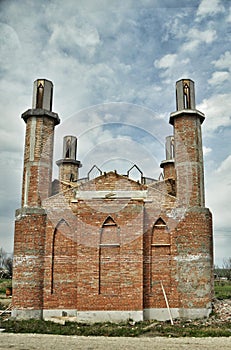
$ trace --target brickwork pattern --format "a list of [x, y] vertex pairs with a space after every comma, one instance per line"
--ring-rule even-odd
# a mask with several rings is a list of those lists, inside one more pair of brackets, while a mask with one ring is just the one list
[[43, 305], [43, 287], [44, 265], [44, 251], [45, 241], [46, 219], [46, 215], [44, 210], [33, 209], [29, 211], [25, 210], [19, 211], [17, 217], [15, 224], [14, 253], [13, 287], [14, 292], [13, 295], [13, 303], [15, 308], [28, 308], [41, 309]]
[[23, 177], [22, 196], [22, 206], [26, 205], [29, 206], [41, 206], [41, 199], [48, 198], [51, 194], [52, 166], [53, 162], [53, 149], [54, 127], [54, 119], [42, 116], [32, 116], [27, 119], [26, 128], [25, 144]]
[[202, 149], [201, 126], [200, 118], [196, 115], [191, 115], [183, 114], [174, 118], [174, 131], [175, 153], [175, 162], [177, 185], [177, 197], [180, 202], [188, 206], [204, 206], [204, 184], [203, 161]]
[[[43, 258], [45, 262], [41, 263], [45, 270], [39, 274], [36, 270], [37, 279], [41, 278], [38, 285], [43, 285], [43, 293], [40, 300], [44, 309], [76, 309], [80, 311], [99, 310], [141, 310], [145, 308], [165, 308], [166, 305], [162, 289], [163, 285], [171, 307], [187, 308], [195, 306], [201, 307], [210, 303], [212, 297], [210, 288], [212, 276], [211, 271], [212, 242], [211, 235], [211, 215], [208, 210], [200, 207], [188, 213], [175, 229], [171, 229], [173, 219], [168, 217], [164, 211], [160, 212], [150, 203], [145, 204], [142, 200], [112, 199], [82, 200], [74, 201], [63, 208], [64, 197], [61, 193], [48, 200], [45, 205], [48, 217], [52, 219], [46, 226], [46, 240], [43, 239], [44, 249]], [[111, 172], [109, 181], [105, 186], [94, 181], [94, 188], [115, 189], [119, 178], [123, 186], [124, 179]], [[17, 236], [29, 247], [29, 242], [33, 239], [32, 233], [25, 238], [17, 228]], [[89, 182], [81, 186], [82, 190], [87, 190], [93, 185]], [[28, 298], [21, 300], [21, 307], [28, 307]], [[129, 185], [136, 189], [143, 186], [132, 181]], [[29, 287], [31, 298], [39, 298], [37, 294]], [[31, 285], [31, 280], [23, 281], [23, 289]], [[22, 248], [17, 240], [15, 253], [20, 252]], [[75, 196], [75, 190], [70, 188], [68, 198]], [[25, 221], [19, 221], [18, 226], [25, 227]], [[169, 208], [174, 207], [174, 201], [169, 200]], [[37, 220], [33, 226], [36, 233]], [[151, 189], [153, 199], [155, 189]], [[161, 194], [158, 188], [157, 197]], [[29, 274], [29, 266], [25, 269]], [[107, 208], [112, 208], [109, 214]], [[21, 290], [17, 288], [19, 296]], [[20, 271], [16, 269], [18, 276]]]

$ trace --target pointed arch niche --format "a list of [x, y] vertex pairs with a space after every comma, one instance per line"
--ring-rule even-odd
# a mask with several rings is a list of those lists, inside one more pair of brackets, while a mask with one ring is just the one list
[[51, 294], [59, 295], [60, 301], [63, 293], [66, 293], [67, 289], [71, 291], [75, 282], [72, 277], [75, 275], [76, 265], [76, 243], [74, 242], [70, 227], [66, 221], [62, 218], [57, 225], [54, 231], [52, 245], [52, 254], [51, 277]]
[[171, 271], [170, 266], [171, 268], [170, 255], [171, 254], [170, 247], [170, 236], [168, 228], [166, 224], [162, 218], [159, 218], [153, 226], [151, 239], [151, 243], [150, 276], [150, 292], [152, 293], [163, 295], [161, 287], [161, 281], [165, 289], [170, 287], [171, 277]]
[[118, 295], [120, 291], [120, 237], [119, 228], [113, 219], [109, 215], [104, 222], [101, 229], [100, 239], [99, 256], [99, 294]]

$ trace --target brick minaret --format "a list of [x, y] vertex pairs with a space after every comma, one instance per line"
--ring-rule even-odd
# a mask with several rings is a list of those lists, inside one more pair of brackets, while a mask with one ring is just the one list
[[14, 310], [12, 315], [24, 317], [41, 317], [42, 303], [43, 268], [44, 248], [46, 225], [46, 213], [42, 206], [42, 200], [49, 197], [51, 189], [54, 128], [60, 121], [58, 115], [52, 112], [52, 102], [53, 86], [52, 82], [44, 79], [39, 79], [34, 82], [34, 90], [32, 108], [23, 113], [22, 117], [26, 124], [23, 179], [22, 194], [22, 208], [16, 211], [14, 251], [13, 301]]
[[177, 288], [181, 317], [198, 317], [207, 316], [211, 310], [212, 297], [213, 269], [212, 218], [209, 209], [205, 208], [204, 191], [204, 179], [202, 145], [201, 125], [204, 120], [204, 114], [196, 109], [195, 104], [194, 82], [188, 79], [183, 79], [176, 82], [176, 93], [177, 111], [170, 114], [170, 122], [174, 127], [174, 144], [177, 196], [177, 206], [181, 212], [178, 225], [172, 236], [173, 243], [172, 250], [172, 255], [176, 255], [172, 267], [172, 275], [177, 281]]
[[22, 196], [22, 207], [41, 207], [41, 200], [47, 198], [51, 193], [52, 165], [53, 157], [53, 150], [54, 128], [60, 121], [58, 115], [51, 111], [52, 107], [52, 97], [53, 85], [51, 81], [43, 79], [34, 81], [34, 91], [32, 109], [27, 110], [22, 116], [26, 124], [26, 135], [25, 140], [24, 163]]
[[81, 165], [80, 161], [76, 160], [77, 146], [77, 138], [74, 136], [65, 136], [63, 142], [63, 158], [57, 161], [56, 163], [59, 167], [59, 180], [61, 184], [61, 189], [63, 189], [63, 184], [65, 187], [64, 183], [75, 182], [78, 180], [79, 167], [80, 169]]
[[178, 80], [176, 84], [176, 93], [177, 111], [170, 114], [170, 122], [174, 127], [175, 166], [177, 182], [177, 198], [180, 204], [189, 207], [200, 206], [204, 207], [204, 183], [203, 160], [201, 130], [201, 125], [205, 118], [203, 113], [195, 109], [195, 103], [194, 82], [189, 79]]

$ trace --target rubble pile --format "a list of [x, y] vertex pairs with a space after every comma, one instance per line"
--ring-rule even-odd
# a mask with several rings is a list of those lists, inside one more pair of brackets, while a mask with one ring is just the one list
[[[231, 299], [219, 300], [216, 299], [214, 302], [214, 308], [213, 310], [215, 314], [215, 317], [221, 321], [219, 322], [226, 322], [230, 321], [231, 323]], [[214, 317], [213, 315], [212, 317]]]
[[208, 318], [203, 319], [201, 320], [189, 321], [191, 324], [196, 325], [212, 326], [213, 325], [220, 325], [227, 322], [231, 322], [231, 299], [220, 300], [216, 299], [215, 299], [213, 303], [213, 311], [212, 315]]
[[[183, 322], [184, 325], [203, 326], [211, 326], [216, 325], [218, 326], [227, 323], [231, 322], [231, 299], [226, 299], [222, 300], [214, 299], [213, 304], [213, 311], [209, 318], [199, 319], [193, 320], [189, 319]], [[174, 320], [174, 324], [177, 325], [182, 325], [182, 320], [177, 319], [179, 320]]]

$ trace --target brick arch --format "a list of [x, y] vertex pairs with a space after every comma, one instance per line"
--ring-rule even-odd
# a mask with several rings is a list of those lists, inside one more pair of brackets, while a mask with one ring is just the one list
[[170, 239], [169, 230], [167, 225], [164, 220], [160, 217], [155, 221], [155, 222], [152, 229], [152, 238], [151, 243], [154, 244], [168, 244], [170, 243]]
[[120, 245], [120, 240], [119, 227], [111, 216], [108, 216], [104, 221], [101, 229], [100, 240], [100, 244], [103, 245]]
[[55, 232], [59, 227], [60, 225], [64, 224], [68, 226], [69, 227], [70, 227], [69, 223], [63, 218], [59, 220], [56, 225], [54, 232], [55, 234]]
[[152, 233], [151, 243], [150, 276], [150, 289], [151, 293], [155, 295], [156, 302], [162, 304], [165, 308], [165, 303], [161, 285], [162, 282], [166, 291], [170, 291], [171, 279], [171, 252], [170, 235], [168, 227], [163, 219], [160, 216], [155, 222], [153, 226]]
[[102, 226], [100, 236], [99, 259], [99, 294], [118, 295], [120, 290], [120, 236], [119, 227], [111, 216], [108, 216], [105, 220]]
[[67, 302], [68, 298], [68, 294], [70, 294], [69, 302], [72, 303], [73, 301], [73, 295], [75, 295], [76, 283], [76, 252], [77, 252], [75, 239], [74, 241], [70, 226], [65, 219], [61, 219], [56, 226], [53, 234], [52, 249], [52, 255], [51, 278], [51, 294], [59, 300], [60, 307], [62, 307], [62, 297], [64, 296], [63, 300]]

